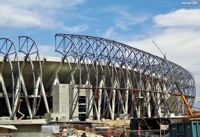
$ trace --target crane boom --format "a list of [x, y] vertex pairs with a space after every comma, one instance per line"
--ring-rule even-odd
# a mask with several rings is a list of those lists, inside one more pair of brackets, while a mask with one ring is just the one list
[[186, 98], [182, 93], [180, 88], [177, 82], [175, 82], [175, 84], [180, 94], [182, 99], [184, 102], [184, 103], [186, 106], [188, 110], [190, 116], [193, 116], [193, 113], [191, 108], [187, 100], [186, 99]]
[[163, 52], [157, 44], [153, 41], [152, 41], [157, 48], [163, 56], [164, 58], [165, 60], [166, 58], [166, 54], [163, 53]]

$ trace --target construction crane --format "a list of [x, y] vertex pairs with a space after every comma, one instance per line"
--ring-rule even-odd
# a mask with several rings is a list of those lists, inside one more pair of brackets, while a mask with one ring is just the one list
[[152, 41], [156, 47], [160, 52], [163, 56], [164, 58], [165, 60], [166, 58], [166, 53], [163, 52], [157, 44], [153, 41]]
[[187, 100], [186, 99], [186, 98], [182, 93], [178, 83], [176, 81], [175, 84], [180, 94], [182, 99], [184, 102], [184, 103], [186, 106], [188, 110], [189, 114], [189, 116], [193, 116], [193, 113], [191, 108]]

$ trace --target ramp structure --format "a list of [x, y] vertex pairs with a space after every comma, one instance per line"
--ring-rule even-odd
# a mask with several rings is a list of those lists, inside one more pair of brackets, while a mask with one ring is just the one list
[[170, 61], [121, 43], [115, 41], [97, 37], [83, 35], [65, 34], [55, 34], [55, 50], [60, 58], [45, 57], [41, 58], [39, 52], [36, 42], [28, 36], [19, 36], [18, 52], [14, 43], [10, 40], [6, 38], [0, 38], [0, 116], [6, 116], [12, 119], [18, 118], [29, 119], [36, 119], [45, 115], [45, 113], [50, 114], [50, 117], [60, 118], [64, 116], [66, 121], [75, 119], [83, 120], [88, 119], [99, 120], [103, 118], [108, 119], [114, 119], [119, 118], [123, 119], [138, 118], [168, 118], [174, 116], [187, 115], [187, 110], [175, 83], [178, 83], [183, 94], [186, 98], [190, 106], [192, 106], [195, 98], [195, 81], [191, 74], [184, 68]]

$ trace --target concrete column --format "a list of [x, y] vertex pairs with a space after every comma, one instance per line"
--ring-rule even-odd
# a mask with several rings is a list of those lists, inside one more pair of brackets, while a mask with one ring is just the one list
[[64, 113], [68, 115], [69, 115], [69, 85], [67, 84], [60, 84], [58, 85], [59, 84], [55, 85], [54, 84], [52, 93], [53, 97], [53, 113]]
[[55, 84], [57, 85], [53, 85], [52, 95], [53, 99], [53, 113], [49, 113], [47, 116], [47, 119], [52, 122], [65, 122], [69, 120], [70, 112], [70, 101], [69, 96], [70, 98], [69, 89], [69, 84]]

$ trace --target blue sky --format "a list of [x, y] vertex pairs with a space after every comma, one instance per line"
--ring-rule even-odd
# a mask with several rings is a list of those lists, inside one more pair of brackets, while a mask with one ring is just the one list
[[[108, 0], [39, 0], [0, 0], [0, 37], [7, 37], [13, 40], [17, 44], [17, 36], [22, 35], [26, 35], [30, 36], [37, 41], [41, 54], [46, 55], [57, 56], [54, 52], [54, 37], [55, 33], [71, 33], [92, 35], [111, 39], [125, 43], [137, 48], [150, 52], [159, 56], [162, 56], [160, 52], [155, 47], [152, 42], [154, 40], [166, 54], [168, 59], [173, 61], [176, 63], [181, 65], [192, 72], [196, 80], [197, 88], [197, 98], [200, 98], [200, 41], [200, 0]], [[188, 3], [190, 4], [184, 4], [184, 2]]]

